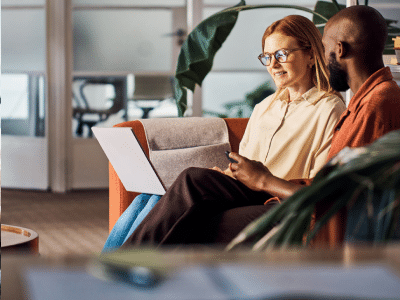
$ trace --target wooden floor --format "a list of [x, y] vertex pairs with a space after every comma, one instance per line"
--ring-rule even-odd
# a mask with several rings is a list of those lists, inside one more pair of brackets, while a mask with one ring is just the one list
[[2, 189], [1, 194], [1, 223], [11, 225], [29, 228], [35, 231], [39, 234], [39, 251], [42, 256], [55, 256], [77, 254], [83, 255], [100, 253], [108, 235], [108, 190], [84, 191], [77, 191], [64, 194], [55, 194], [46, 192], [28, 191]]

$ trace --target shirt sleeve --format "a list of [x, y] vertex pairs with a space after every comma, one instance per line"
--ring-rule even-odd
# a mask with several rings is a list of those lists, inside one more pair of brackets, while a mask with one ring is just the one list
[[341, 99], [337, 98], [334, 105], [332, 105], [330, 111], [327, 111], [327, 114], [322, 117], [325, 118], [325, 129], [321, 139], [320, 147], [319, 147], [314, 156], [314, 160], [312, 166], [310, 170], [309, 178], [314, 178], [320, 169], [325, 165], [327, 161], [328, 155], [331, 145], [335, 126], [339, 120], [343, 112], [346, 108], [344, 103]]

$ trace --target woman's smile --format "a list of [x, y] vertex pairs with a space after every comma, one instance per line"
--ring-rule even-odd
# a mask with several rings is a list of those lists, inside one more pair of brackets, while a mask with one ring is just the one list
[[280, 72], [275, 72], [273, 73], [275, 77], [279, 77], [287, 73], [286, 71], [278, 71]]

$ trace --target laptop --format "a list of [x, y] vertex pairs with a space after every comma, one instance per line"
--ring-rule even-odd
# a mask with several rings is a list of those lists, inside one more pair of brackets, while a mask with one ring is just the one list
[[166, 190], [165, 186], [151, 163], [145, 153], [134, 133], [131, 127], [118, 127], [108, 128], [92, 127], [92, 131], [119, 177], [123, 185], [127, 191], [141, 193], [160, 195], [164, 195]]

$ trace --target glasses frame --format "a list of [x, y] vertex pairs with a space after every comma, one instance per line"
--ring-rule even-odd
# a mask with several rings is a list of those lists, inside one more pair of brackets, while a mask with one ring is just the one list
[[[276, 57], [274, 58], [280, 63], [286, 63], [287, 58], [290, 53], [296, 51], [301, 50], [305, 50], [310, 48], [312, 47], [300, 47], [302, 48], [288, 49], [279, 49], [273, 53], [262, 53], [258, 56], [258, 58], [263, 66], [268, 66], [270, 65], [272, 61], [272, 57]], [[283, 51], [285, 55], [285, 60], [280, 62], [276, 56], [276, 55], [279, 51]], [[262, 58], [265, 58], [265, 54], [270, 55], [269, 64], [268, 62], [265, 64], [263, 63]]]

